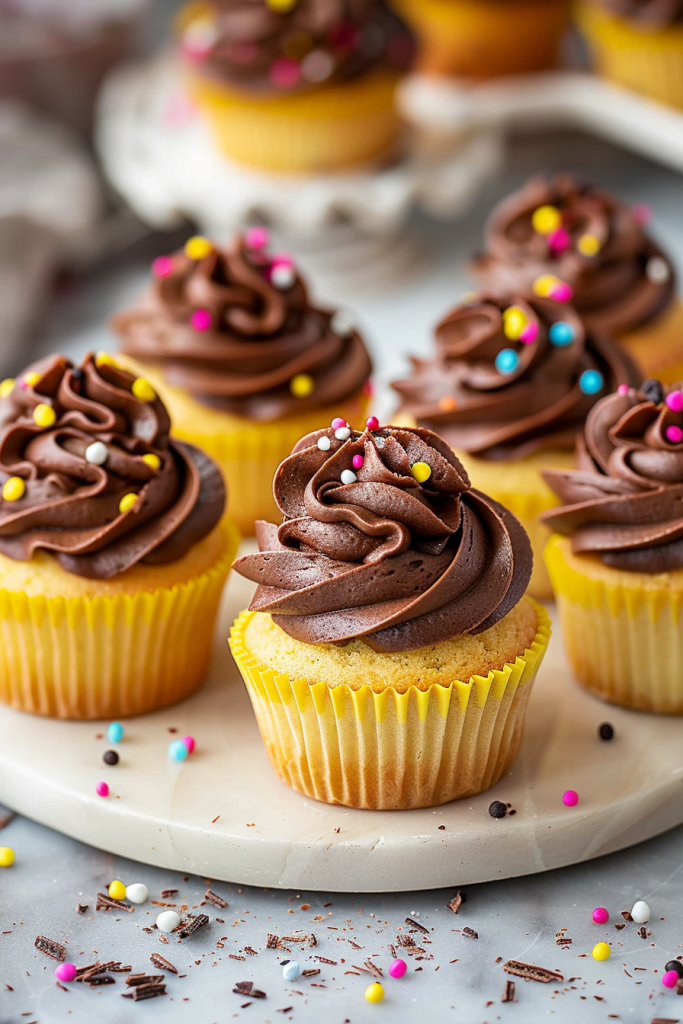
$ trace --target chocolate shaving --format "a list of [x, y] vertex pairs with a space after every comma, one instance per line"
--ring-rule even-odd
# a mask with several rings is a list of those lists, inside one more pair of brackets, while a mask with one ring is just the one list
[[16, 812], [7, 811], [0, 814], [0, 830], [4, 829], [16, 816]]
[[266, 993], [253, 988], [253, 982], [249, 981], [245, 982], [237, 982], [232, 991], [236, 994], [256, 999], [266, 999]]
[[642, 939], [647, 939], [651, 934], [643, 924], [638, 930], [637, 933]]
[[130, 913], [134, 913], [134, 907], [122, 901], [113, 900], [106, 894], [98, 892], [97, 895], [96, 911], [104, 910], [107, 911], [112, 909], [124, 911]]
[[179, 970], [168, 960], [158, 953], [152, 953], [150, 956], [150, 960], [154, 966], [160, 969], [177, 975]]
[[271, 933], [267, 933], [266, 948], [269, 949], [275, 949], [282, 948], [280, 943], [280, 939], [278, 935]]
[[411, 948], [416, 947], [416, 943], [414, 938], [408, 934], [399, 933], [396, 940], [398, 945], [404, 948]]
[[165, 889], [161, 890], [161, 894], [162, 898], [168, 898], [177, 894], [179, 890], [176, 888]]
[[166, 994], [166, 987], [164, 983], [155, 983], [136, 986], [121, 994], [123, 997], [131, 999], [134, 1001], [139, 1001], [157, 997]]
[[125, 985], [134, 987], [145, 984], [157, 984], [162, 983], [166, 980], [163, 975], [147, 975], [149, 974], [141, 973], [130, 975], [125, 979]]
[[456, 894], [446, 906], [456, 915], [461, 907], [467, 900], [467, 894], [459, 889]]
[[330, 965], [337, 965], [338, 963], [337, 961], [325, 958], [317, 954], [314, 958], [318, 961]]
[[557, 932], [555, 937], [556, 945], [561, 946], [568, 946], [573, 944], [573, 940], [565, 935], [561, 932]]
[[506, 980], [503, 994], [501, 1000], [502, 1003], [514, 1002], [516, 986], [512, 980]]
[[619, 922], [615, 924], [615, 929], [619, 930], [623, 930], [626, 926], [626, 922]]
[[88, 978], [90, 975], [94, 976], [107, 968], [98, 961], [93, 964], [88, 965], [78, 968], [75, 979], [78, 982]]
[[210, 889], [207, 889], [202, 901], [204, 903], [209, 903], [220, 909], [228, 908], [229, 904], [226, 900], [214, 892]]
[[424, 934], [429, 934], [429, 929], [413, 918], [407, 917], [404, 922], [409, 925]]
[[650, 1024], [680, 1024], [680, 1019], [664, 1018], [653, 1018]]
[[478, 933], [469, 927], [462, 928], [462, 935], [473, 939], [478, 940], [479, 936]]
[[626, 922], [630, 922], [634, 920], [633, 919], [630, 912], [628, 911], [623, 911], [622, 910], [621, 915]]
[[89, 905], [83, 905], [79, 902], [76, 909], [77, 913], [81, 914], [85, 914], [88, 910], [89, 909]]
[[115, 984], [115, 979], [108, 975], [97, 975], [87, 980], [88, 987], [97, 987]]
[[533, 965], [513, 960], [509, 960], [503, 966], [504, 972], [518, 977], [543, 983], [548, 983], [554, 981], [564, 981], [564, 977], [561, 973]]
[[201, 914], [195, 917], [190, 918], [174, 933], [181, 939], [189, 937], [202, 927], [206, 926], [209, 922], [208, 916], [204, 914]]
[[39, 935], [35, 938], [34, 947], [49, 957], [58, 961], [65, 961], [67, 954], [66, 947], [60, 943], [45, 936]]
[[321, 974], [321, 969], [308, 969], [303, 971], [301, 977], [307, 978], [315, 976]]

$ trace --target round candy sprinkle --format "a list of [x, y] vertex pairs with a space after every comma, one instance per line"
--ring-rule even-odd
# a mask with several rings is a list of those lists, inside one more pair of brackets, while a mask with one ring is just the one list
[[669, 961], [665, 966], [665, 972], [669, 972], [671, 971], [675, 972], [679, 977], [683, 977], [683, 962], [674, 959]]
[[272, 10], [278, 13], [286, 13], [293, 9], [299, 1], [297, 0], [266, 0], [266, 5]]
[[649, 922], [651, 915], [651, 911], [649, 906], [645, 901], [639, 900], [634, 905], [631, 911], [631, 916], [634, 922], [641, 924]]
[[392, 962], [389, 968], [389, 973], [392, 978], [399, 979], [405, 975], [407, 971], [407, 963], [403, 960], [399, 958], [395, 958]]
[[75, 965], [67, 962], [59, 964], [54, 970], [54, 974], [58, 981], [68, 983], [74, 981], [77, 975], [77, 969]]
[[661, 404], [665, 398], [665, 394], [664, 389], [660, 381], [651, 378], [643, 382], [640, 389], [646, 399], [657, 405]]
[[584, 394], [591, 395], [597, 394], [603, 387], [604, 383], [604, 379], [602, 375], [599, 371], [590, 369], [583, 372], [580, 377], [579, 384], [580, 389]]
[[569, 248], [571, 241], [571, 237], [568, 232], [564, 227], [560, 227], [549, 235], [547, 239], [549, 247], [554, 254], [560, 254]]
[[209, 240], [201, 236], [194, 236], [186, 242], [184, 249], [186, 255], [191, 259], [195, 261], [201, 261], [210, 255], [213, 251], [213, 245]]
[[609, 946], [606, 942], [599, 942], [592, 948], [592, 956], [597, 961], [606, 961], [611, 956], [611, 950]]
[[550, 294], [552, 289], [562, 282], [554, 275], [548, 274], [544, 274], [535, 279], [533, 283], [533, 289], [534, 293], [543, 297], [548, 297]]
[[342, 427], [338, 427], [335, 431], [335, 437], [339, 440], [346, 441], [350, 436], [351, 431], [349, 427], [344, 426]]
[[504, 333], [507, 339], [515, 341], [519, 339], [522, 331], [527, 323], [527, 318], [523, 311], [517, 307], [508, 307], [503, 314]]
[[192, 754], [195, 750], [196, 744], [194, 737], [190, 736], [185, 736], [180, 740], [186, 747], [188, 751], [188, 754]]
[[564, 805], [568, 807], [572, 807], [576, 806], [579, 802], [579, 797], [577, 792], [572, 790], [567, 790], [563, 795], [563, 801]]
[[[22, 380], [25, 386], [29, 388], [34, 388], [36, 384], [40, 381], [41, 377], [40, 373], [34, 372], [29, 372], [24, 375]], [[100, 354], [100, 358], [101, 356], [104, 354]]]
[[212, 317], [209, 311], [205, 309], [197, 309], [192, 312], [190, 320], [191, 326], [196, 332], [205, 332], [211, 329], [212, 325]]
[[317, 444], [318, 449], [322, 451], [329, 451], [331, 447], [331, 441], [329, 437], [324, 435], [318, 439]]
[[56, 413], [53, 407], [45, 403], [40, 403], [33, 409], [33, 417], [34, 421], [39, 427], [46, 428], [53, 426], [56, 421], [57, 417]]
[[97, 794], [101, 797], [109, 797], [109, 787], [107, 783], [103, 781], [97, 783], [95, 788]]
[[97, 441], [89, 445], [85, 450], [84, 457], [87, 462], [94, 465], [101, 466], [107, 461], [108, 455], [108, 448], [103, 442]]
[[598, 733], [601, 740], [606, 741], [611, 741], [614, 736], [614, 730], [613, 726], [609, 723], [602, 723], [599, 727]]
[[530, 344], [536, 341], [539, 332], [539, 328], [537, 322], [528, 322], [521, 332], [519, 340], [525, 344]]
[[133, 883], [126, 887], [126, 900], [134, 904], [139, 905], [144, 904], [149, 897], [149, 888], [143, 883]]
[[432, 474], [432, 468], [427, 463], [421, 462], [416, 462], [411, 467], [412, 474], [418, 483], [422, 484], [429, 480]]
[[359, 454], [353, 456], [352, 464], [354, 469], [358, 469], [362, 468], [364, 461], [364, 457]]
[[305, 373], [301, 373], [296, 375], [291, 379], [289, 387], [292, 394], [298, 398], [305, 398], [311, 395], [315, 389], [315, 382], [312, 376]]
[[104, 366], [116, 366], [115, 360], [113, 358], [109, 353], [103, 351], [99, 351], [96, 356], [95, 361], [97, 367], [100, 368]]
[[108, 894], [110, 898], [119, 901], [124, 900], [126, 895], [126, 886], [119, 880], [115, 880], [108, 886]]
[[513, 349], [505, 348], [498, 353], [495, 359], [495, 367], [500, 374], [507, 375], [514, 373], [518, 366], [519, 362], [519, 357]]
[[601, 246], [599, 239], [593, 235], [589, 234], [585, 234], [578, 239], [577, 246], [579, 252], [586, 257], [593, 257], [599, 253]]
[[491, 817], [498, 819], [504, 818], [507, 814], [507, 805], [500, 801], [494, 801], [489, 805], [488, 812]]
[[348, 426], [347, 421], [340, 417], [335, 417], [331, 422], [331, 428], [336, 429], [342, 427]]
[[646, 203], [637, 203], [632, 208], [632, 213], [635, 220], [642, 225], [646, 225], [652, 218], [652, 209]]
[[683, 440], [683, 430], [674, 424], [666, 429], [666, 437], [671, 443], [678, 444]]
[[665, 402], [668, 408], [673, 411], [678, 412], [683, 411], [683, 392], [677, 390], [669, 393], [665, 398]]
[[173, 932], [181, 923], [181, 917], [175, 910], [167, 910], [160, 913], [156, 920], [157, 927], [162, 933], [169, 934]]
[[167, 256], [162, 256], [155, 259], [152, 264], [152, 272], [153, 276], [159, 279], [163, 279], [169, 277], [173, 272], [173, 260]]
[[122, 497], [119, 503], [119, 512], [122, 514], [126, 514], [134, 508], [138, 499], [138, 494], [130, 492]]
[[593, 910], [592, 917], [593, 921], [597, 924], [605, 924], [609, 922], [609, 913], [606, 908], [598, 907]]
[[573, 290], [566, 282], [560, 282], [549, 290], [549, 297], [560, 303], [567, 303], [573, 298]]
[[575, 337], [575, 331], [573, 325], [566, 321], [556, 321], [551, 327], [549, 333], [549, 337], [552, 344], [558, 347], [564, 347], [572, 343]]
[[133, 382], [131, 390], [134, 396], [145, 403], [152, 403], [157, 397], [156, 392], [151, 384], [147, 379], [140, 377]]
[[111, 743], [119, 743], [123, 739], [124, 733], [124, 727], [118, 722], [112, 722], [107, 729], [107, 740]]
[[376, 416], [370, 416], [366, 422], [367, 428], [371, 431], [377, 430], [379, 427], [379, 422]]
[[344, 337], [352, 334], [355, 330], [355, 323], [352, 314], [341, 309], [334, 312], [330, 321], [330, 326], [333, 332], [338, 335]]
[[617, 393], [622, 396], [625, 396], [629, 394], [629, 386], [625, 384], [620, 384], [617, 389]]
[[117, 752], [112, 750], [107, 750], [103, 755], [103, 762], [110, 766], [115, 766], [119, 761], [119, 756]]
[[289, 961], [282, 965], [282, 971], [283, 979], [288, 982], [293, 982], [302, 974], [302, 967], [300, 963], [296, 961]]
[[256, 226], [247, 230], [245, 234], [245, 243], [249, 248], [258, 250], [265, 249], [269, 244], [269, 234], [266, 228], [260, 226]]
[[170, 743], [168, 750], [168, 755], [170, 759], [179, 762], [186, 760], [189, 755], [188, 747], [180, 740], [175, 740]]
[[142, 461], [149, 466], [152, 470], [157, 471], [161, 468], [161, 458], [154, 453], [148, 453], [142, 456]]
[[5, 501], [11, 502], [19, 500], [24, 496], [26, 489], [25, 483], [23, 479], [19, 477], [10, 477], [4, 484], [2, 490], [2, 496]]
[[270, 281], [274, 286], [280, 290], [286, 290], [292, 287], [296, 280], [296, 274], [291, 264], [283, 262], [274, 263], [270, 272]]
[[352, 470], [346, 469], [341, 472], [341, 480], [342, 484], [354, 484], [357, 480], [356, 474]]
[[275, 86], [282, 89], [293, 88], [298, 84], [301, 78], [301, 71], [300, 64], [296, 61], [286, 58], [278, 58], [271, 63], [269, 74], [271, 80]]
[[12, 848], [2, 846], [0, 849], [0, 867], [9, 867], [15, 862], [15, 854]]
[[383, 1001], [385, 992], [382, 985], [378, 983], [373, 983], [366, 988], [365, 993], [365, 999], [371, 1003], [379, 1003]]
[[652, 283], [659, 284], [667, 282], [670, 277], [670, 271], [667, 262], [661, 257], [652, 257], [648, 262], [646, 266], [646, 275]]
[[679, 974], [674, 970], [664, 972], [661, 980], [663, 985], [668, 988], [672, 989], [676, 987], [679, 979]]
[[532, 215], [532, 225], [535, 231], [542, 235], [549, 235], [561, 227], [562, 223], [562, 215], [557, 207], [550, 205], [545, 205], [536, 209]]
[[15, 380], [11, 378], [5, 378], [0, 384], [0, 399], [3, 399], [9, 396], [13, 390], [15, 386]]

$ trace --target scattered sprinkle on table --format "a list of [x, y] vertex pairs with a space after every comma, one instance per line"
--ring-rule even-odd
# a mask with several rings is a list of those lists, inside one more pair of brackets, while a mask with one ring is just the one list
[[608, 944], [604, 942], [599, 942], [593, 947], [592, 952], [593, 959], [597, 961], [606, 961], [611, 955], [611, 950]]
[[614, 737], [614, 730], [613, 726], [609, 723], [602, 723], [599, 727], [598, 732], [600, 739], [604, 741], [611, 741]]
[[74, 964], [66, 962], [58, 965], [54, 971], [55, 976], [59, 981], [68, 983], [75, 980], [77, 973], [77, 969]]
[[116, 766], [119, 762], [119, 756], [117, 752], [113, 750], [108, 750], [104, 752], [102, 759], [104, 763], [110, 766]]
[[568, 807], [572, 807], [576, 806], [579, 802], [579, 796], [577, 792], [572, 790], [567, 790], [563, 795], [562, 799], [564, 805]]
[[365, 991], [365, 999], [371, 1003], [379, 1003], [383, 1001], [385, 995], [383, 986], [377, 982], [368, 986]]
[[187, 747], [182, 740], [175, 740], [170, 743], [168, 750], [168, 755], [170, 759], [177, 762], [181, 762], [187, 759], [189, 755], [189, 752]]
[[103, 781], [99, 781], [96, 785], [95, 789], [98, 796], [103, 797], [109, 797], [109, 787], [107, 783]]
[[143, 883], [132, 883], [125, 888], [125, 898], [132, 903], [139, 905], [143, 904], [149, 899], [149, 888]]
[[639, 900], [634, 905], [630, 913], [633, 921], [639, 924], [645, 924], [650, 920], [651, 912], [649, 905], [645, 901]]
[[609, 913], [606, 908], [598, 907], [593, 910], [592, 917], [593, 921], [597, 924], [605, 924], [609, 922]]
[[13, 848], [2, 846], [0, 849], [0, 867], [6, 868], [12, 866], [15, 861], [15, 854]]
[[124, 736], [124, 728], [119, 722], [113, 722], [108, 726], [107, 733], [107, 740], [111, 743], [120, 743]]
[[507, 814], [507, 805], [500, 801], [494, 801], [489, 805], [488, 812], [491, 817], [498, 819], [504, 818]]

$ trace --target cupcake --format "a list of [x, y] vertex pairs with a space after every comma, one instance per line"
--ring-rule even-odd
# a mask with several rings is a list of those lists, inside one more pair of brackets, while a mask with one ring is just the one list
[[590, 185], [581, 184], [567, 174], [548, 179], [536, 178], [504, 200], [493, 210], [485, 229], [485, 254], [475, 261], [473, 270], [483, 287], [496, 290], [534, 290], [543, 294], [557, 277], [571, 287], [574, 305], [591, 331], [615, 338], [641, 367], [644, 376], [653, 376], [673, 382], [683, 379], [683, 304], [677, 296], [676, 277], [670, 260], [643, 228], [650, 214], [646, 207], [628, 208], [611, 195]]
[[219, 0], [191, 5], [181, 15], [181, 44], [189, 90], [209, 124], [219, 148], [233, 161], [267, 171], [310, 174], [353, 168], [388, 158], [397, 147], [402, 129], [394, 99], [397, 85], [412, 56], [412, 41], [407, 30], [382, 0]]
[[635, 709], [683, 714], [683, 681], [680, 669], [683, 649], [683, 392], [679, 387], [668, 390], [652, 379], [639, 390], [624, 388], [600, 401], [589, 415], [574, 472], [549, 472], [545, 475], [561, 506], [543, 517], [554, 532], [545, 555], [557, 599], [567, 656], [580, 684], [601, 699]]
[[240, 616], [231, 631], [231, 649], [248, 690], [268, 755], [283, 781], [310, 798], [362, 808], [397, 809], [436, 805], [487, 790], [510, 768], [521, 746], [527, 702], [549, 639], [549, 621], [543, 609], [524, 596], [531, 571], [532, 556], [528, 538], [517, 520], [497, 502], [471, 489], [467, 473], [447, 445], [431, 431], [379, 426], [373, 417], [363, 433], [344, 428], [319, 430], [303, 438], [277, 471], [274, 487], [282, 524], [258, 523], [259, 552], [238, 559], [236, 570], [259, 585], [249, 610]]
[[254, 228], [225, 250], [199, 237], [190, 240], [183, 251], [154, 261], [152, 286], [137, 308], [116, 317], [113, 323], [122, 343], [124, 362], [150, 379], [169, 407], [175, 435], [202, 448], [219, 463], [231, 493], [231, 517], [244, 533], [252, 534], [254, 521], [277, 514], [272, 494], [272, 475], [301, 435], [337, 414], [349, 421], [365, 420], [371, 363], [363, 341], [348, 313], [319, 309], [311, 304], [305, 285], [289, 257], [266, 254], [267, 232]]
[[577, 19], [586, 36], [599, 72], [613, 82], [677, 107], [683, 107], [683, 0], [581, 0], [577, 4]]
[[62, 356], [51, 356], [31, 366], [19, 379], [0, 382], [0, 701], [20, 710], [59, 718], [86, 719], [120, 717], [152, 711], [190, 695], [202, 682], [209, 666], [218, 601], [237, 545], [236, 531], [223, 520], [225, 489], [218, 468], [196, 448], [170, 440], [168, 412], [146, 379], [136, 378], [114, 365], [110, 357], [87, 357], [79, 368]]
[[396, 420], [438, 432], [465, 462], [474, 485], [513, 511], [529, 535], [536, 557], [529, 592], [538, 599], [550, 598], [552, 591], [541, 557], [548, 533], [537, 517], [556, 502], [541, 473], [546, 467], [571, 468], [575, 442], [588, 413], [598, 398], [622, 383], [634, 383], [642, 379], [626, 354], [611, 342], [587, 331], [573, 307], [551, 299], [513, 295], [506, 298], [483, 295], [455, 308], [436, 328], [436, 356], [430, 360], [413, 359], [411, 378], [392, 384], [402, 400]]
[[460, 77], [478, 79], [540, 71], [556, 66], [559, 60], [561, 40], [568, 25], [569, 0], [394, 0], [394, 5], [414, 30], [418, 40], [417, 69], [424, 74], [441, 77]]

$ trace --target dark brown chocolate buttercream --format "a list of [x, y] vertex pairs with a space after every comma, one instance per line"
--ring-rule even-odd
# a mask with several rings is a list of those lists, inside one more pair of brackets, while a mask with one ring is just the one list
[[626, 18], [644, 28], [659, 29], [683, 21], [683, 0], [598, 0], [602, 7], [610, 13]]
[[[582, 184], [567, 174], [549, 178], [534, 178], [523, 188], [502, 201], [491, 213], [485, 229], [485, 253], [473, 263], [474, 273], [484, 287], [496, 291], [531, 291], [536, 280], [543, 275], [552, 273], [572, 287], [574, 304], [590, 330], [610, 336], [628, 332], [657, 319], [669, 309], [676, 295], [675, 274], [670, 260], [645, 232], [641, 217], [609, 193], [590, 185]], [[561, 214], [560, 234], [538, 232], [533, 225], [534, 212], [549, 205]]]
[[[25, 489], [19, 500], [0, 499], [0, 552], [16, 560], [29, 560], [38, 549], [51, 552], [66, 571], [89, 578], [110, 579], [139, 563], [154, 564], [174, 562], [211, 531], [221, 518], [225, 503], [225, 486], [216, 465], [196, 448], [170, 440], [167, 410], [157, 396], [146, 402], [132, 393], [135, 376], [89, 354], [79, 368], [63, 356], [51, 356], [29, 367], [0, 402], [0, 489], [11, 477], [19, 477]], [[118, 506], [126, 494], [138, 496], [132, 508], [121, 513]], [[54, 411], [54, 422], [45, 427], [45, 406]], [[143, 457], [153, 455], [152, 466]]]
[[678, 387], [665, 394], [632, 390], [604, 398], [592, 411], [586, 423], [585, 441], [579, 446], [577, 472], [548, 471], [543, 475], [558, 496], [561, 507], [544, 515], [545, 522], [552, 529], [571, 537], [572, 549], [575, 553], [596, 555], [607, 565], [618, 569], [651, 573], [664, 572], [683, 567], [683, 395]]
[[[436, 431], [457, 450], [491, 460], [515, 459], [549, 447], [572, 450], [587, 414], [598, 398], [623, 383], [634, 384], [642, 379], [629, 357], [613, 343], [587, 333], [580, 318], [571, 306], [543, 298], [481, 296], [455, 308], [436, 328], [436, 357], [430, 360], [412, 358], [413, 376], [391, 385], [403, 398], [398, 414], [408, 414], [420, 426]], [[511, 340], [506, 334], [507, 316], [521, 316], [531, 341]]]
[[[285, 519], [280, 527], [264, 522], [256, 523], [260, 552], [237, 560], [236, 571], [259, 584], [250, 609], [271, 613], [275, 622], [289, 635], [306, 643], [342, 643], [360, 637], [377, 652], [405, 651], [444, 641], [463, 633], [481, 633], [503, 618], [522, 598], [531, 576], [532, 554], [528, 537], [516, 518], [492, 499], [472, 489], [465, 470], [446, 443], [431, 431], [387, 427], [338, 438], [334, 429], [321, 430], [304, 437], [275, 473], [274, 494]], [[431, 472], [422, 484], [414, 474], [427, 466]]]
[[[215, 408], [261, 422], [343, 401], [361, 389], [373, 370], [365, 344], [344, 313], [321, 310], [311, 305], [305, 284], [292, 264], [248, 242], [252, 236], [260, 240], [261, 232], [252, 232], [225, 249], [211, 246], [207, 256], [194, 260], [183, 251], [157, 261], [155, 281], [137, 308], [117, 316], [113, 322], [125, 352], [138, 360], [160, 366], [169, 384], [188, 390], [198, 401]], [[297, 383], [306, 385], [297, 392]]]

